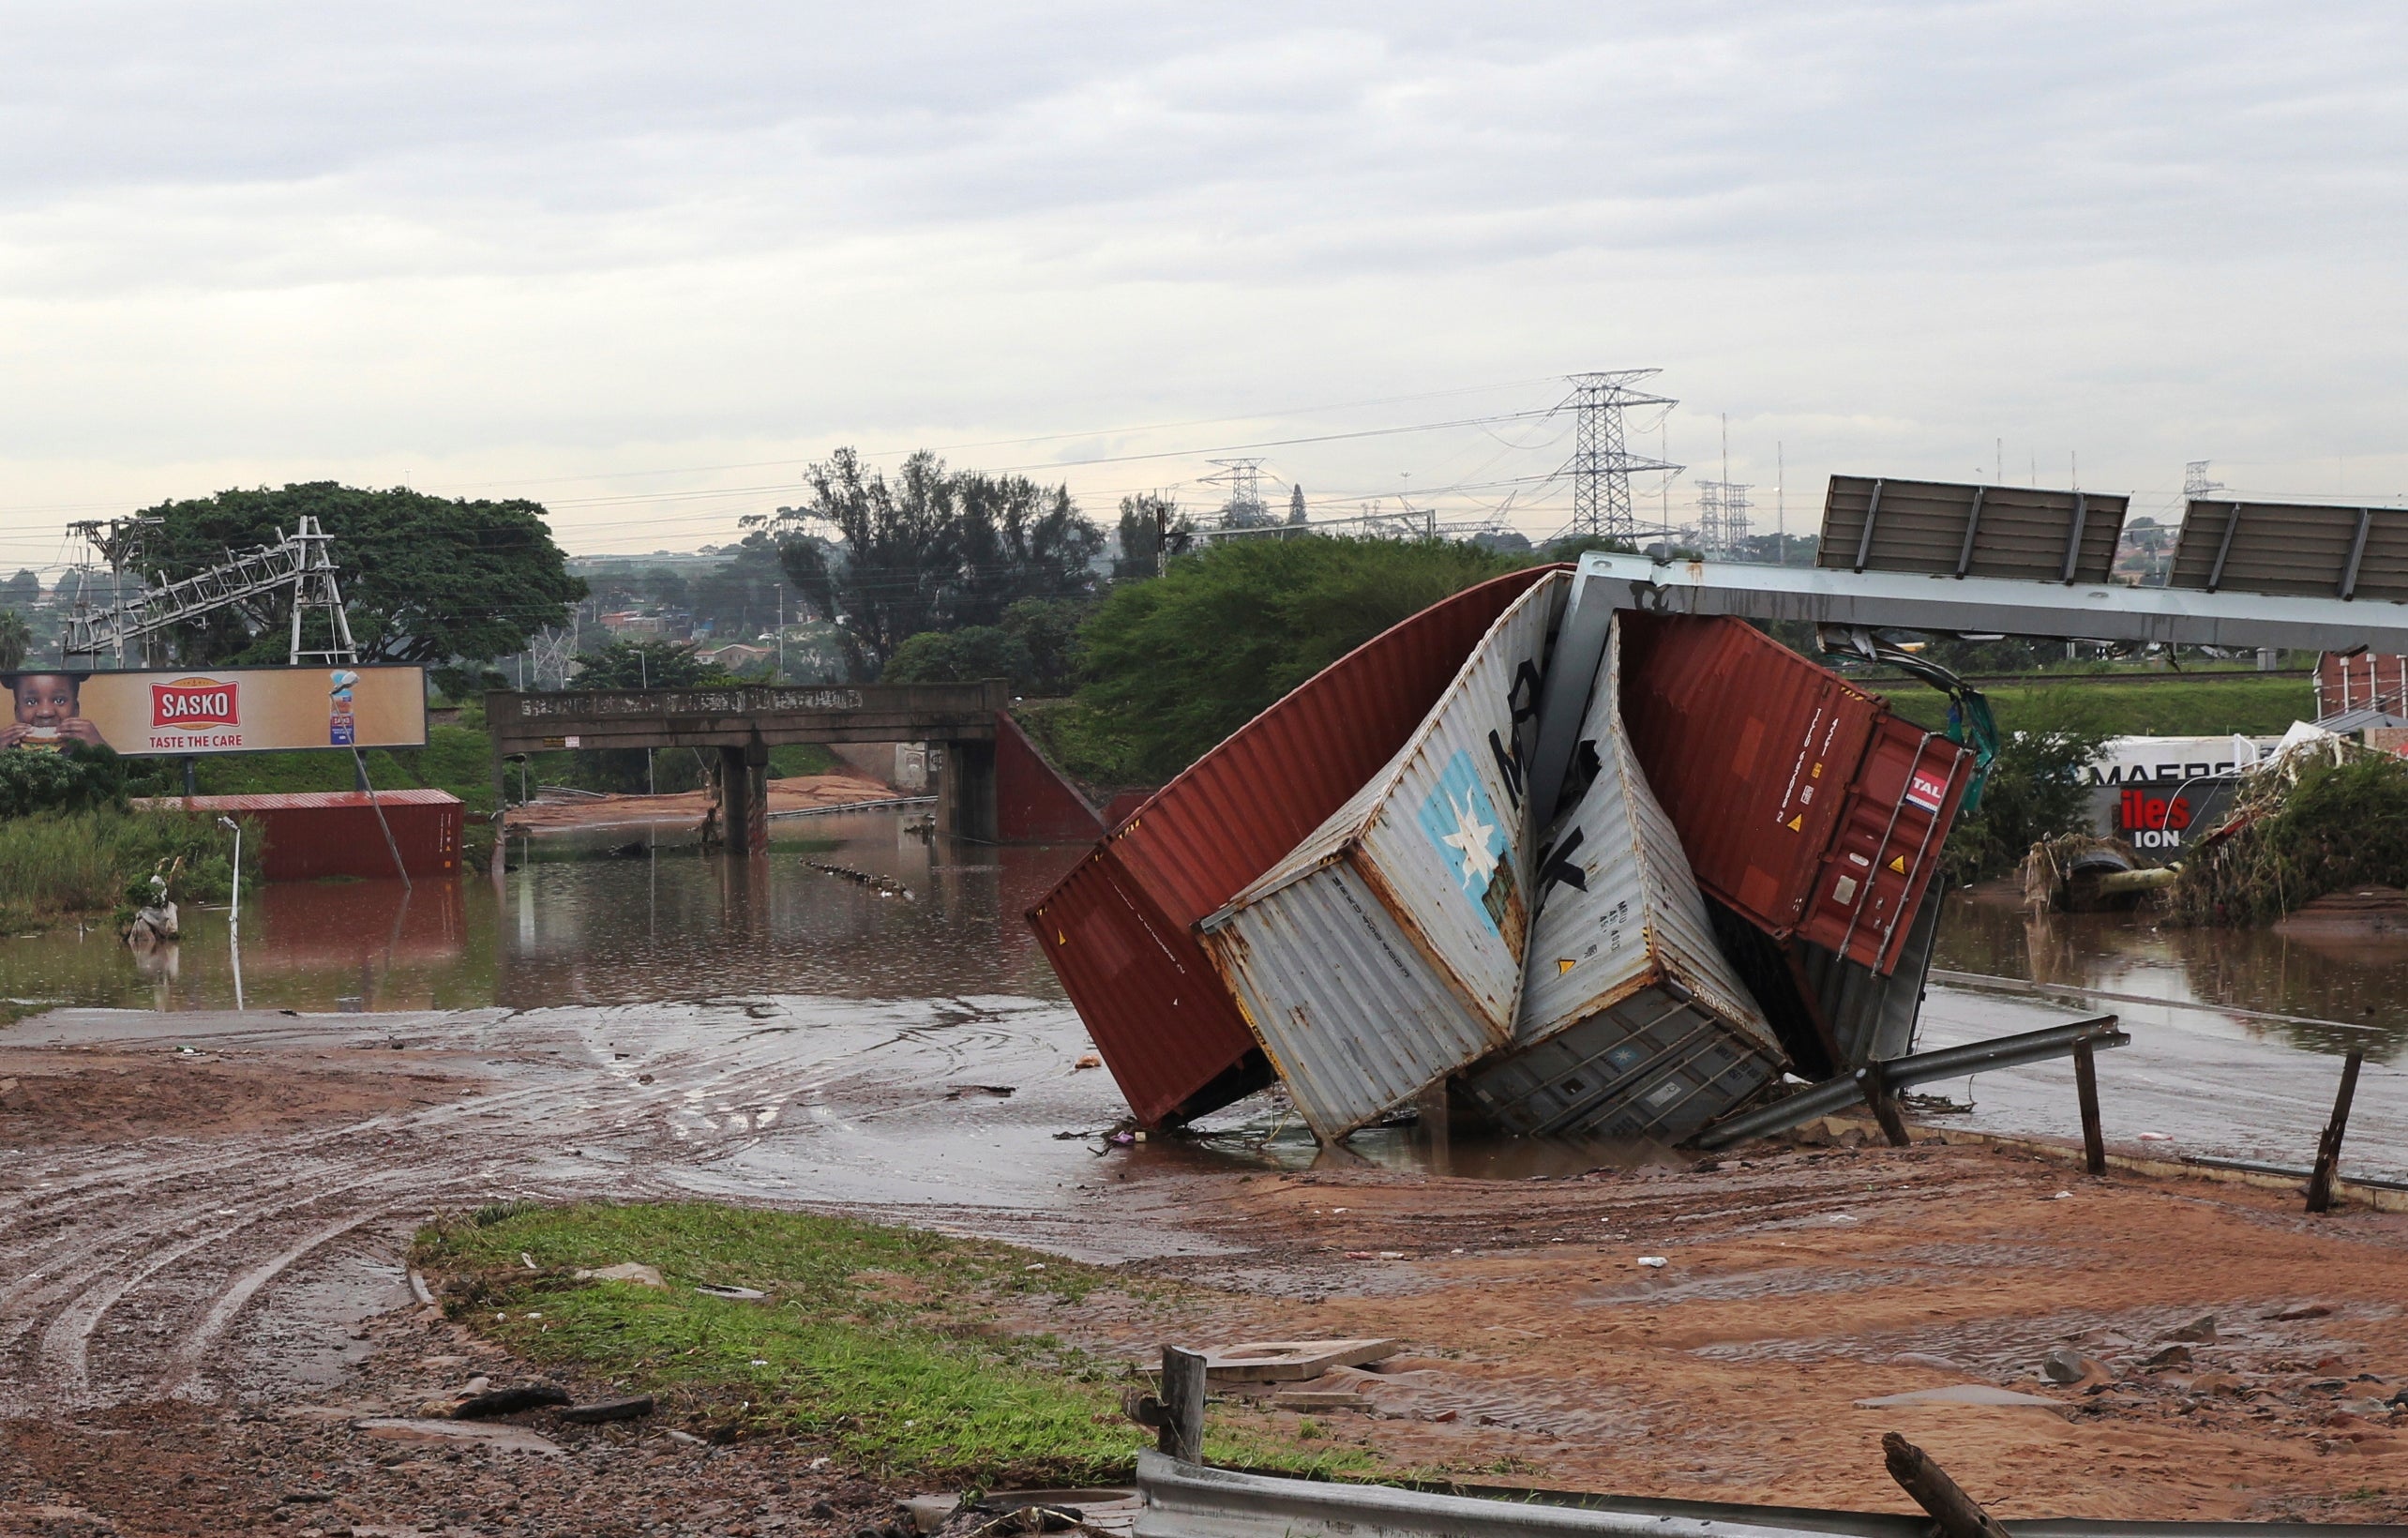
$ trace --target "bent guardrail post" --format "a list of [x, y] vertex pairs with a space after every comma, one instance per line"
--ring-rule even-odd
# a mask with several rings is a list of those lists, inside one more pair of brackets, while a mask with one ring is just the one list
[[1201, 1465], [1207, 1380], [1207, 1356], [1167, 1345], [1164, 1346], [1160, 1397], [1133, 1387], [1122, 1395], [1121, 1411], [1136, 1424], [1157, 1432], [1157, 1451], [1188, 1465]]
[[2347, 1054], [2331, 1119], [2322, 1134], [2307, 1196], [2307, 1211], [2313, 1214], [2327, 1212], [2331, 1206], [2333, 1187], [2340, 1154], [2364, 1056], [2363, 1050], [2354, 1049]]
[[2131, 1037], [2118, 1028], [2118, 1016], [2104, 1015], [2046, 1028], [1888, 1060], [1850, 1075], [1830, 1079], [1764, 1107], [1710, 1124], [1693, 1142], [1709, 1152], [1752, 1138], [1774, 1135], [1844, 1109], [1859, 1100], [1877, 1106], [1877, 1099], [1915, 1085], [2066, 1056], [2085, 1043], [2092, 1050], [2129, 1045]]

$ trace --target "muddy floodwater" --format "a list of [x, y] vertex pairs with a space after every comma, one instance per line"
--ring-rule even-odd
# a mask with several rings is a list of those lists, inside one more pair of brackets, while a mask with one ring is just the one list
[[[643, 1003], [765, 993], [899, 999], [1000, 993], [1059, 1001], [1061, 992], [1019, 914], [1085, 852], [1083, 847], [976, 847], [924, 837], [903, 814], [866, 812], [774, 821], [771, 857], [748, 862], [703, 852], [689, 826], [624, 826], [512, 839], [503, 878], [419, 882], [408, 890], [394, 881], [263, 884], [244, 893], [237, 947], [224, 908], [184, 912], [181, 944], [138, 958], [107, 932], [64, 927], [0, 942], [0, 994], [19, 1003], [192, 1010], [234, 1008], [238, 973], [244, 1005], [315, 1013]], [[899, 886], [897, 894], [815, 866], [835, 866]]]
[[[172, 1011], [289, 1010], [305, 1015], [649, 1005], [745, 999], [879, 1001], [942, 1016], [963, 999], [1007, 1000], [1048, 1017], [1066, 1048], [1084, 1038], [1021, 912], [1084, 853], [1081, 846], [981, 848], [930, 837], [905, 812], [869, 811], [778, 821], [767, 861], [704, 853], [685, 826], [625, 826], [513, 839], [504, 875], [448, 882], [367, 882], [262, 885], [244, 895], [238, 938], [224, 909], [186, 913], [186, 939], [164, 953], [139, 958], [105, 931], [66, 927], [0, 941], [0, 992], [22, 1012], [49, 1006]], [[2339, 1054], [2356, 1047], [2370, 1054], [2352, 1130], [2352, 1166], [2362, 1172], [2408, 1175], [2408, 933], [2162, 928], [2145, 915], [2029, 915], [2012, 901], [1977, 891], [1950, 897], [1919, 1042], [1944, 1046], [2096, 1013], [2116, 1013], [2136, 1040], [2104, 1063], [2110, 1136], [2164, 1144], [2164, 1150], [2305, 1164], [2330, 1098]], [[1650, 1152], [1452, 1136], [1438, 1107], [1418, 1123], [1365, 1132], [1340, 1153], [1322, 1152], [1274, 1094], [1209, 1118], [1182, 1156], [1304, 1168], [1334, 1159], [1463, 1175], [1527, 1178], [1630, 1162]], [[2060, 1063], [1934, 1088], [1962, 1108], [1932, 1108], [1934, 1123], [2010, 1133], [2076, 1134], [2069, 1070]], [[1076, 1122], [1089, 1124], [1118, 1106], [1099, 1074]], [[2003, 992], [1983, 977], [2042, 985], [2064, 992]]]

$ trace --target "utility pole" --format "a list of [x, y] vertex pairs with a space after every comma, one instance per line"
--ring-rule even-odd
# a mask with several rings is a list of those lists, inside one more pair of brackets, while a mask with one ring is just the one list
[[1776, 441], [1776, 565], [1786, 566], [1785, 541], [1785, 468], [1784, 443]]
[[1657, 368], [1570, 375], [1573, 390], [1567, 402], [1576, 411], [1576, 447], [1568, 468], [1573, 478], [1574, 514], [1569, 532], [1573, 537], [1596, 535], [1634, 541], [1637, 533], [1629, 479], [1633, 473], [1672, 473], [1681, 467], [1631, 454], [1626, 445], [1624, 412], [1632, 406], [1674, 406], [1678, 401], [1640, 389], [1639, 383], [1661, 372]]

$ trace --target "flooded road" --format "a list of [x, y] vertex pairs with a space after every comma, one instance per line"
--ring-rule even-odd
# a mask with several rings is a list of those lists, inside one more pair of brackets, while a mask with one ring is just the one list
[[[960, 847], [918, 834], [909, 815], [881, 810], [774, 821], [770, 859], [749, 863], [702, 852], [689, 826], [623, 826], [512, 840], [505, 875], [404, 887], [393, 881], [264, 884], [245, 892], [238, 949], [224, 909], [185, 912], [183, 942], [144, 961], [102, 929], [81, 933], [72, 926], [0, 941], [0, 993], [23, 1009], [52, 1005], [176, 1010], [235, 1008], [237, 975], [248, 1007], [328, 1012], [633, 1003], [746, 993], [813, 994], [848, 998], [927, 998], [968, 992], [1057, 1000], [1062, 995], [1019, 914], [1086, 852], [1082, 846]], [[898, 883], [909, 896], [891, 896], [805, 863], [839, 866]]]
[[[246, 895], [238, 948], [222, 910], [187, 914], [187, 939], [159, 957], [141, 960], [106, 932], [66, 928], [0, 941], [0, 992], [24, 1011], [47, 1006], [194, 1012], [248, 1007], [305, 1014], [597, 1009], [625, 1048], [649, 1033], [674, 1040], [695, 1009], [728, 1004], [806, 1015], [818, 1001], [873, 1002], [891, 1009], [895, 1034], [874, 1047], [902, 1081], [926, 1074], [1015, 1084], [1031, 1040], [1049, 1058], [1088, 1051], [1085, 1036], [1019, 913], [1084, 853], [1079, 846], [987, 848], [929, 838], [911, 814], [884, 809], [778, 821], [766, 862], [705, 854], [685, 827], [617, 827], [514, 840], [503, 877], [418, 885], [371, 882], [264, 885]], [[2017, 904], [1978, 892], [1950, 898], [1934, 965], [1949, 978], [1999, 977], [2125, 996], [2007, 995], [1959, 983], [1932, 988], [1921, 1044], [1944, 1046], [2090, 1014], [2115, 1012], [2137, 1039], [2105, 1067], [2112, 1136], [2148, 1134], [2157, 1150], [2306, 1163], [2330, 1097], [2338, 1053], [2362, 1047], [2370, 1055], [2349, 1150], [2354, 1169], [2408, 1176], [2408, 935], [2178, 930], [2130, 914], [2028, 916]], [[1207, 1119], [1196, 1142], [1138, 1150], [1134, 1168], [1175, 1158], [1224, 1169], [1366, 1167], [1514, 1180], [1629, 1165], [1656, 1151], [1450, 1136], [1442, 1104], [1416, 1123], [1365, 1131], [1342, 1150], [1321, 1151], [1274, 1093]], [[1949, 1093], [1978, 1104], [1953, 1125], [2070, 1136], [2073, 1107], [2062, 1066], [1994, 1075]], [[807, 1172], [850, 1201], [893, 1198], [850, 1184], [839, 1165], [929, 1164], [927, 1199], [952, 1200], [951, 1181], [924, 1144], [889, 1148], [871, 1123], [846, 1123], [818, 1142], [850, 1150]], [[1106, 1075], [1089, 1072], [1075, 1098], [1028, 1121], [1031, 1137], [1107, 1126], [1122, 1109]], [[770, 1036], [758, 1050], [817, 1063], [820, 1045]], [[727, 1180], [793, 1181], [729, 1153]], [[989, 1206], [1019, 1199], [994, 1181]]]

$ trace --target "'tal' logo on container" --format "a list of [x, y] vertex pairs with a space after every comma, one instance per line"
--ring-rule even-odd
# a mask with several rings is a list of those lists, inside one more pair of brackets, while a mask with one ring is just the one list
[[1917, 769], [1911, 773], [1905, 800], [1932, 813], [1937, 813], [1945, 801], [1949, 788], [1948, 776]]
[[151, 686], [153, 730], [199, 730], [215, 726], [232, 727], [239, 724], [237, 683], [199, 677], [190, 677]]

